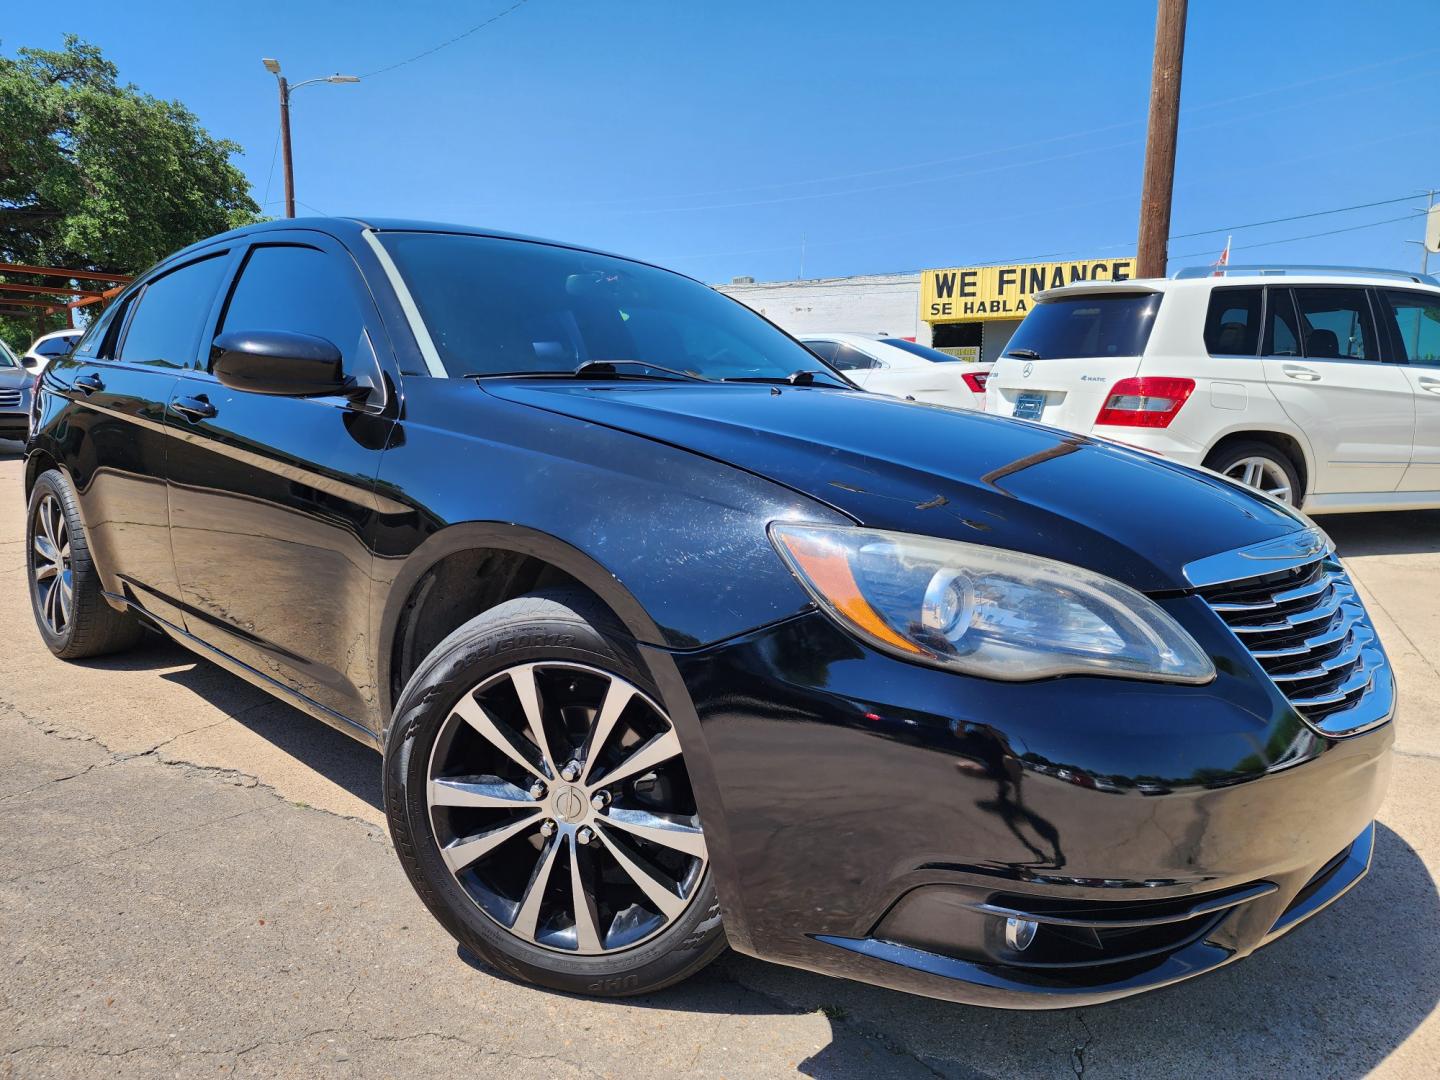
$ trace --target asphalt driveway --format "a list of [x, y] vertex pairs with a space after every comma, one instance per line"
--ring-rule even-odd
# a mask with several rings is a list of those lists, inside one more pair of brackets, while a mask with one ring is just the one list
[[1006, 1014], [920, 999], [730, 956], [688, 983], [648, 998], [601, 1003], [515, 985], [461, 954], [413, 896], [382, 829], [377, 755], [207, 663], [167, 644], [101, 661], [67, 665], [48, 656], [33, 628], [24, 586], [19, 457], [0, 442], [0, 930], [0, 1077], [261, 1076], [762, 1077], [1197, 1076], [1434, 1076], [1440, 1073], [1440, 908], [1434, 880], [1440, 849], [1440, 512], [1324, 519], [1364, 592], [1400, 675], [1402, 703], [1394, 784], [1381, 816], [1373, 873], [1333, 909], [1245, 962], [1169, 990], [1090, 1010]]

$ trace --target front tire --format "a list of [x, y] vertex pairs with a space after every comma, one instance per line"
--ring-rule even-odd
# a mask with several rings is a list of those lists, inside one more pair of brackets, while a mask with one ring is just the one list
[[694, 974], [724, 950], [725, 942], [702, 830], [679, 739], [627, 635], [606, 609], [585, 592], [556, 590], [510, 600], [471, 620], [439, 644], [410, 679], [397, 705], [385, 755], [385, 808], [398, 855], [416, 891], [434, 915], [464, 947], [513, 977], [566, 992], [616, 997], [652, 992]]
[[1206, 460], [1207, 467], [1241, 483], [1261, 491], [1289, 505], [1298, 507], [1303, 495], [1297, 467], [1287, 454], [1268, 443], [1257, 441], [1245, 441], [1231, 444]]
[[136, 645], [144, 635], [144, 628], [130, 613], [115, 610], [104, 597], [99, 574], [94, 564], [72, 486], [63, 473], [52, 469], [38, 476], [28, 503], [26, 539], [27, 575], [33, 611], [41, 637], [54, 656], [66, 659], [80, 659], [118, 652]]

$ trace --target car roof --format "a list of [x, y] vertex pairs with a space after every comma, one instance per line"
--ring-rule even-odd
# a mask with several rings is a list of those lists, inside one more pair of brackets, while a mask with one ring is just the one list
[[73, 335], [78, 336], [84, 333], [83, 329], [75, 328], [64, 328], [59, 330], [48, 332], [39, 336], [35, 339], [34, 343], [59, 337]]
[[1426, 275], [1401, 271], [1384, 271], [1355, 267], [1231, 267], [1202, 273], [1195, 269], [1181, 271], [1169, 278], [1144, 278], [1115, 281], [1085, 281], [1036, 292], [1033, 297], [1037, 303], [1070, 297], [1111, 293], [1151, 293], [1180, 294], [1204, 292], [1214, 287], [1269, 285], [1326, 285], [1383, 286], [1440, 291], [1440, 283]]
[[176, 252], [157, 263], [157, 267], [222, 241], [228, 241], [273, 231], [292, 230], [317, 231], [340, 239], [358, 243], [364, 232], [424, 232], [467, 235], [540, 244], [599, 255], [663, 269], [684, 277], [688, 275], [646, 260], [584, 245], [480, 226], [409, 219], [374, 217], [306, 217], [273, 219], [207, 237]]

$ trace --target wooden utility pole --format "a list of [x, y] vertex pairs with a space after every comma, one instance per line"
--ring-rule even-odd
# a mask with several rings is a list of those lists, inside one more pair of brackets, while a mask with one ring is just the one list
[[295, 218], [295, 206], [289, 111], [290, 87], [284, 75], [276, 75], [279, 86], [282, 149], [285, 196], [285, 218]]
[[1136, 276], [1144, 278], [1166, 276], [1184, 44], [1188, 0], [1158, 0], [1148, 131], [1141, 203]]

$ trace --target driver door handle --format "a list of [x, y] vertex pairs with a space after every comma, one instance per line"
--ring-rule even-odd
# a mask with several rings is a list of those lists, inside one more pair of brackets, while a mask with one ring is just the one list
[[191, 397], [181, 397], [171, 400], [170, 409], [192, 422], [213, 418], [218, 412], [217, 408], [209, 402], [204, 394]]
[[1321, 381], [1321, 375], [1313, 369], [1305, 366], [1290, 364], [1284, 364], [1281, 369], [1286, 376], [1297, 380], [1310, 382]]
[[88, 397], [89, 395], [104, 390], [104, 383], [97, 375], [89, 374], [78, 377], [72, 384], [73, 388]]
[[1440, 379], [1433, 377], [1423, 375], [1419, 377], [1419, 383], [1422, 388], [1432, 393], [1440, 394]]

